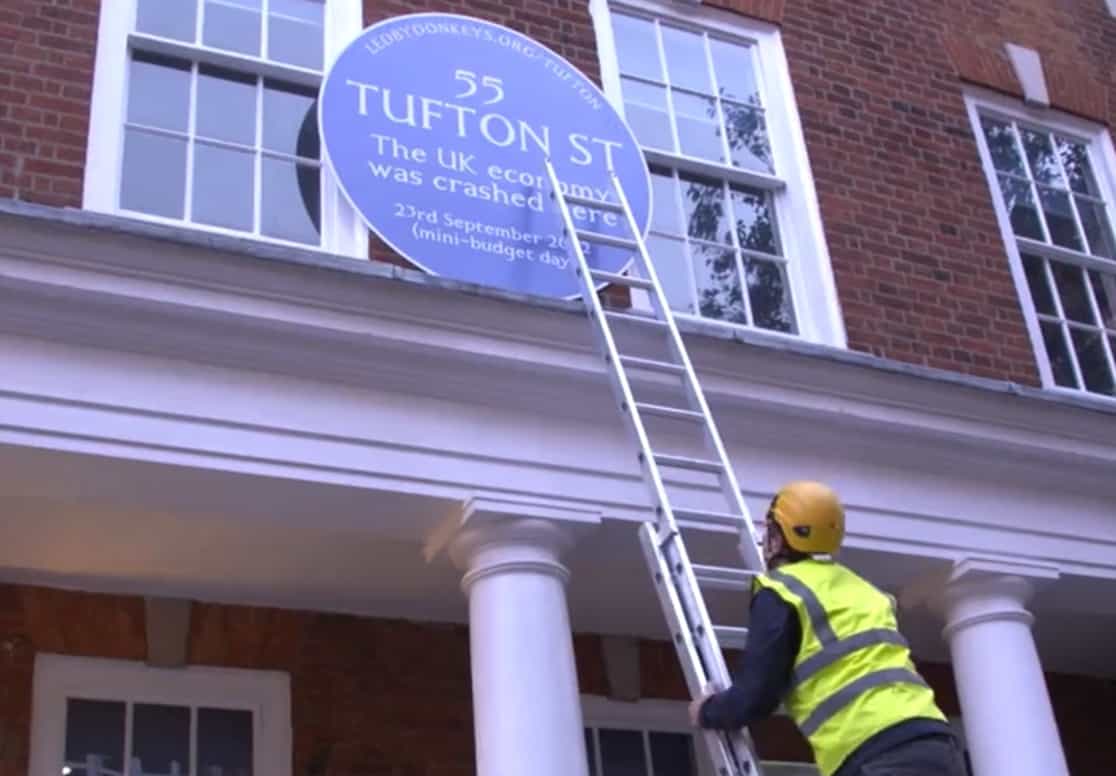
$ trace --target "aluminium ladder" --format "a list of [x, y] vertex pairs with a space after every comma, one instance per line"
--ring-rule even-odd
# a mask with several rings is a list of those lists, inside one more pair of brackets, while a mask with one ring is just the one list
[[[607, 363], [611, 386], [625, 423], [638, 448], [638, 458], [655, 513], [655, 522], [645, 522], [640, 529], [641, 544], [683, 668], [690, 695], [696, 698], [712, 689], [724, 689], [732, 683], [720, 645], [743, 646], [747, 628], [712, 625], [701, 588], [750, 590], [753, 577], [766, 571], [754, 528], [731, 465], [629, 203], [618, 177], [610, 165], [609, 174], [614, 203], [565, 194], [550, 159], [545, 162], [553, 196], [560, 211], [569, 252], [575, 257], [581, 295], [594, 328], [598, 348]], [[716, 476], [727, 507], [724, 511], [672, 507], [662, 470], [690, 470]], [[759, 776], [758, 760], [747, 730], [730, 733], [704, 731], [704, 738], [718, 776]], [[699, 424], [709, 458], [695, 458], [655, 452], [643, 418], [646, 414]], [[681, 531], [725, 533], [738, 530], [744, 569], [691, 563]], [[613, 330], [614, 322], [655, 328], [666, 334], [670, 360], [657, 360], [621, 354]], [[676, 378], [685, 393], [687, 408], [636, 401], [628, 371]], [[654, 315], [605, 310], [597, 294], [596, 283], [614, 284], [649, 293]], [[641, 274], [618, 274], [590, 268], [581, 242], [634, 251]], [[576, 228], [569, 206], [622, 215], [630, 238]]]

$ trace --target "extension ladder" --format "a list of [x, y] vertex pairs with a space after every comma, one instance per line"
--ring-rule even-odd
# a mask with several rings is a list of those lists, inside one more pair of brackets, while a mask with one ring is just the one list
[[[753, 577], [766, 571], [758, 539], [731, 465], [624, 190], [614, 170], [609, 168], [610, 185], [617, 202], [595, 200], [564, 193], [553, 164], [547, 159], [546, 167], [553, 196], [560, 211], [568, 250], [575, 259], [581, 295], [594, 329], [598, 347], [607, 364], [613, 395], [637, 447], [643, 478], [654, 506], [655, 520], [640, 526], [641, 545], [683, 669], [689, 691], [695, 699], [712, 690], [728, 688], [731, 681], [721, 646], [742, 647], [748, 633], [746, 628], [712, 624], [701, 587], [749, 591]], [[726, 505], [723, 512], [672, 506], [662, 470], [696, 471], [716, 476]], [[759, 776], [758, 760], [747, 730], [729, 733], [702, 731], [718, 776]], [[698, 458], [655, 452], [643, 416], [654, 416], [699, 424], [708, 458]], [[725, 533], [726, 528], [739, 532], [744, 568], [691, 564], [682, 531]], [[616, 324], [656, 328], [667, 335], [668, 361], [621, 354], [612, 327]], [[686, 407], [639, 402], [627, 372], [673, 378], [685, 394]], [[598, 283], [614, 284], [649, 293], [654, 315], [606, 310], [595, 289]], [[620, 274], [590, 268], [581, 242], [632, 251], [638, 258], [638, 273]], [[622, 215], [628, 237], [576, 228], [569, 207]]]

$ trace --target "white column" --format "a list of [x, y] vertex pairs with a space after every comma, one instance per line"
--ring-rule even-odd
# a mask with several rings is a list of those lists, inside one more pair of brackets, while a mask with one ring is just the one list
[[1068, 776], [1067, 766], [1046, 684], [1031, 630], [1033, 616], [1025, 607], [1038, 584], [1056, 577], [1053, 573], [1012, 573], [1012, 567], [967, 561], [957, 565], [942, 593], [946, 623], [943, 634], [949, 643], [967, 743], [975, 776]]
[[477, 776], [587, 776], [587, 761], [572, 639], [565, 590], [568, 572], [558, 558], [574, 542], [571, 528], [552, 520], [533, 518], [504, 518], [492, 520], [470, 519], [450, 543], [450, 555], [466, 571], [462, 585], [468, 595]]

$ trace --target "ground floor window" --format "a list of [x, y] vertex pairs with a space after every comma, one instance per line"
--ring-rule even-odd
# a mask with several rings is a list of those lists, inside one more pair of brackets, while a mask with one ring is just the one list
[[[686, 702], [647, 700], [631, 703], [610, 700], [595, 696], [585, 696], [582, 701], [590, 776], [717, 776], [710, 762], [703, 743], [688, 724]], [[764, 776], [818, 776], [817, 767], [809, 763], [764, 762], [763, 767]]]
[[197, 667], [170, 670], [152, 668], [140, 663], [40, 654], [35, 665], [31, 772], [39, 776], [290, 776], [289, 678], [282, 673]]

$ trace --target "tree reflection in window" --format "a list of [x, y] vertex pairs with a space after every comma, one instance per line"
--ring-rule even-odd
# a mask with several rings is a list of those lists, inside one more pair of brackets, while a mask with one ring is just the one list
[[[686, 227], [697, 276], [698, 307], [703, 316], [789, 333], [797, 331], [783, 259], [780, 254], [770, 192], [689, 176], [679, 176], [687, 220]], [[743, 288], [746, 284], [748, 292], [746, 301]]]
[[[980, 116], [981, 134], [998, 182], [1000, 196], [1014, 235], [1019, 239], [1020, 256], [1053, 382], [1057, 386], [1116, 396], [1116, 324], [1109, 311], [1109, 287], [1116, 287], [1116, 267], [1110, 260], [1116, 253], [1109, 207], [1095, 177], [1087, 144], [1047, 129], [988, 114]], [[1086, 268], [1100, 260], [1096, 269], [1086, 272]]]

